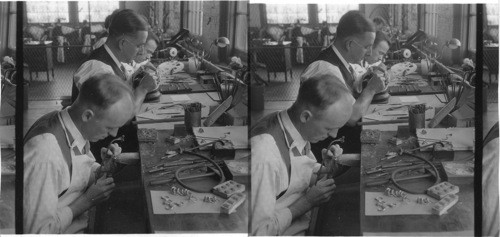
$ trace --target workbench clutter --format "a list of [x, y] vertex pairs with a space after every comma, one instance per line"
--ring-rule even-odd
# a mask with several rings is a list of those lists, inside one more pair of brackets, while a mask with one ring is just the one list
[[151, 190], [151, 196], [154, 214], [171, 214], [194, 213], [221, 213], [230, 214], [236, 211], [236, 209], [246, 200], [246, 194], [242, 193], [245, 191], [245, 186], [231, 180], [218, 185], [213, 188], [213, 193], [202, 193], [191, 191], [191, 190], [173, 185], [170, 187], [170, 191]]
[[386, 188], [384, 192], [366, 192], [365, 200], [365, 210], [367, 216], [400, 215], [432, 215], [430, 214], [441, 215], [446, 214], [458, 201], [459, 198], [457, 194], [459, 190], [458, 186], [453, 185], [448, 182], [441, 182], [427, 189], [426, 194], [409, 194], [403, 191], [389, 187]]

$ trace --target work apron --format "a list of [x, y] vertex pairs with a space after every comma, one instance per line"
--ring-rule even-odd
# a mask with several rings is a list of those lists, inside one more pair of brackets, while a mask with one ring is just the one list
[[[72, 146], [68, 134], [68, 132], [60, 114], [57, 114], [61, 123], [66, 136], [67, 144], [70, 148], [71, 157], [72, 163], [70, 184], [67, 190], [63, 191], [60, 195], [58, 201], [58, 209], [68, 206], [85, 193], [92, 170], [92, 166], [95, 162], [95, 159], [91, 155], [88, 141], [84, 149], [85, 150], [84, 154], [77, 155], [74, 150], [78, 151], [78, 147]], [[72, 222], [64, 232], [64, 234], [83, 233], [88, 224], [88, 212], [85, 212], [80, 215], [73, 218]]]
[[[286, 191], [277, 198], [276, 203], [276, 209], [279, 210], [287, 208], [300, 198], [305, 195], [310, 185], [310, 182], [314, 167], [317, 163], [314, 157], [301, 154], [296, 147], [290, 147], [293, 141], [289, 141], [279, 113], [278, 114], [278, 120], [286, 141], [287, 147], [289, 151], [291, 167], [289, 185]], [[305, 235], [305, 231], [308, 229], [311, 217], [309, 211], [293, 221], [290, 226], [282, 235], [288, 236], [293, 235]]]

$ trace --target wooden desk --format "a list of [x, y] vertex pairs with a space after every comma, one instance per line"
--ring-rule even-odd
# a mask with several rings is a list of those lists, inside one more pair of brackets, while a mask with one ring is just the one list
[[[160, 132], [156, 143], [139, 142], [139, 151], [141, 159], [142, 181], [146, 199], [148, 223], [149, 223], [149, 231], [155, 233], [163, 233], [168, 232], [173, 233], [188, 232], [197, 233], [218, 232], [241, 233], [248, 233], [248, 203], [249, 193], [247, 193], [247, 198], [245, 202], [235, 210], [237, 211], [229, 215], [216, 213], [217, 214], [179, 214], [157, 215], [153, 214], [151, 198], [151, 190], [169, 190], [169, 186], [165, 185], [161, 186], [150, 186], [149, 182], [154, 179], [153, 175], [148, 173], [149, 167], [160, 162], [160, 157], [164, 156], [170, 145], [165, 140], [166, 137], [173, 134], [173, 123], [181, 124], [185, 123], [183, 122], [147, 124], [139, 124], [137, 129], [154, 128]], [[206, 106], [218, 105], [205, 93], [198, 93], [196, 94], [188, 94], [189, 98], [193, 101], [199, 102]], [[161, 101], [171, 101], [171, 95], [162, 95]], [[151, 106], [151, 104], [144, 103], [140, 111], [145, 111], [146, 107]], [[249, 191], [249, 183], [246, 183], [247, 189]], [[138, 117], [137, 120], [145, 120]], [[181, 156], [190, 156], [184, 154]]]
[[[404, 156], [395, 158], [384, 162], [379, 160], [390, 150], [395, 150], [394, 145], [388, 143], [388, 139], [396, 135], [397, 126], [406, 124], [399, 124], [397, 125], [388, 125], [364, 126], [363, 129], [376, 129], [383, 130], [379, 144], [374, 145], [366, 144], [362, 144], [361, 157], [361, 174], [360, 189], [361, 193], [360, 208], [360, 221], [361, 233], [364, 235], [428, 235], [432, 236], [443, 235], [461, 235], [472, 236], [474, 233], [474, 191], [473, 178], [468, 179], [464, 179], [459, 182], [455, 180], [450, 180], [450, 182], [460, 187], [459, 198], [459, 202], [447, 212], [450, 212], [441, 216], [433, 215], [410, 215], [376, 216], [365, 216], [365, 191], [384, 191], [386, 187], [395, 187], [391, 184], [382, 185], [373, 187], [366, 187], [365, 183], [369, 181], [368, 177], [364, 172], [365, 169], [374, 167], [381, 164], [391, 163], [398, 160], [408, 159], [410, 157]], [[444, 152], [437, 156], [437, 161], [459, 161], [465, 159], [473, 153], [469, 151], [461, 152]], [[432, 106], [440, 105], [439, 100], [433, 95], [416, 96], [420, 101]], [[433, 181], [430, 177], [428, 180], [415, 181], [413, 184], [424, 188], [432, 185]], [[420, 152], [419, 155], [425, 158], [431, 158], [429, 152]], [[397, 101], [398, 97], [392, 96], [389, 103]], [[369, 112], [374, 108], [382, 106], [380, 105], [371, 106]]]

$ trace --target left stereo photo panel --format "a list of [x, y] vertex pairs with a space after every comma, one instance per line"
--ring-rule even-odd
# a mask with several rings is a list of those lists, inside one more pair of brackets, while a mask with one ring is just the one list
[[15, 234], [15, 183], [16, 165], [15, 140], [16, 88], [19, 82], [17, 75], [16, 66], [16, 45], [17, 23], [16, 19], [17, 15], [16, 2], [0, 2], [0, 58], [1, 66], [0, 70], [1, 74], [0, 109], [0, 142], [1, 148], [0, 155], [1, 159], [0, 210], [0, 234]]

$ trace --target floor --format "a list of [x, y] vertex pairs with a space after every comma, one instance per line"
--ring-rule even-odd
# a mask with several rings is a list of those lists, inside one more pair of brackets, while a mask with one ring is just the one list
[[77, 70], [80, 64], [78, 63], [66, 63], [62, 64], [55, 64], [54, 69], [54, 77], [52, 77], [51, 71], [49, 74], [49, 80], [47, 80], [47, 74], [44, 72], [39, 72], [37, 78], [36, 73], [32, 73], [32, 80], [30, 77], [28, 70], [24, 70], [24, 79], [29, 80], [28, 93], [29, 93], [28, 97], [30, 101], [35, 100], [58, 100], [65, 97], [71, 96], [71, 92], [74, 72]]

